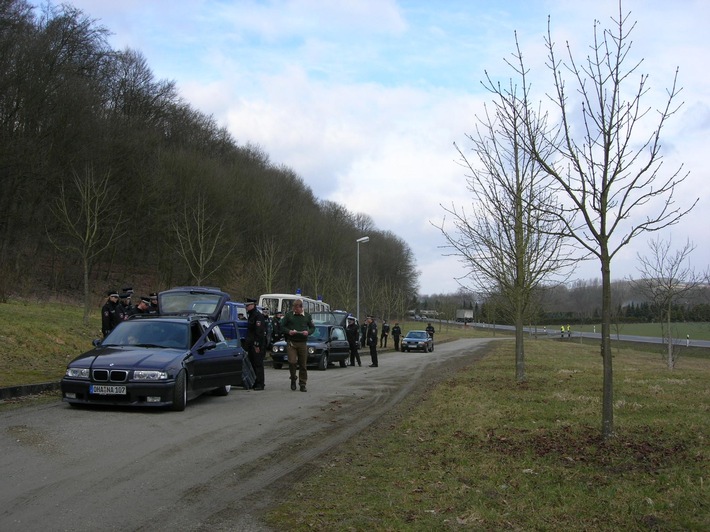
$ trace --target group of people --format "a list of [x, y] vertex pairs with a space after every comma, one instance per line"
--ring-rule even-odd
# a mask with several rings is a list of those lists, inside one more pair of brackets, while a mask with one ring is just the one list
[[283, 339], [287, 341], [287, 349], [291, 391], [295, 391], [298, 383], [301, 392], [307, 392], [307, 367], [308, 351], [307, 342], [308, 336], [315, 332], [315, 325], [310, 315], [304, 311], [303, 301], [299, 299], [294, 300], [291, 311], [284, 313], [278, 311], [273, 319], [268, 318], [269, 309], [258, 310], [255, 298], [247, 298], [245, 304], [247, 312], [247, 334], [245, 344], [250, 362], [254, 370], [255, 376], [254, 390], [264, 390], [265, 385], [264, 368], [264, 360], [273, 342]]
[[107, 299], [102, 308], [102, 334], [105, 337], [121, 322], [135, 315], [150, 314], [158, 314], [158, 302], [157, 293], [152, 293], [148, 296], [141, 296], [135, 306], [132, 301], [133, 295], [133, 289], [127, 286], [120, 295], [117, 290], [109, 290], [106, 295]]

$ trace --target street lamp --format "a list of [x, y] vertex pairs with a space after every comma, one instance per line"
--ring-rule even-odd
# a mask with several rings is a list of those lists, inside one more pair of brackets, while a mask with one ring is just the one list
[[357, 277], [356, 281], [357, 289], [357, 312], [356, 317], [359, 321], [361, 319], [360, 312], [360, 258], [359, 260], [360, 252], [360, 244], [365, 243], [369, 241], [369, 236], [365, 236], [356, 240], [357, 246]]

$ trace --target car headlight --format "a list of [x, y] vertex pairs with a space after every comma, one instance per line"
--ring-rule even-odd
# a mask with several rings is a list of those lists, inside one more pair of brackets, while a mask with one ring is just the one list
[[314, 354], [316, 350], [315, 349], [314, 347], [310, 346], [308, 348], [308, 354]]
[[133, 374], [133, 379], [136, 380], [150, 381], [165, 380], [168, 378], [167, 372], [154, 370], [136, 370]]
[[90, 376], [90, 372], [89, 368], [76, 368], [68, 367], [65, 373], [65, 377], [76, 378], [81, 378], [88, 379]]

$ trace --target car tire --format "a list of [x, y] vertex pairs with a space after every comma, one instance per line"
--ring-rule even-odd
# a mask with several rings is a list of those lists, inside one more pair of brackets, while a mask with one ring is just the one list
[[187, 403], [187, 396], [186, 373], [183, 368], [178, 374], [175, 380], [175, 384], [173, 390], [172, 404], [171, 409], [174, 411], [184, 411]]
[[324, 352], [319, 359], [318, 368], [320, 371], [324, 371], [327, 369], [329, 362], [328, 357], [328, 353]]
[[274, 369], [281, 369], [283, 365], [280, 363], [273, 362], [272, 365]]
[[226, 396], [230, 393], [231, 389], [231, 385], [226, 385], [213, 390], [212, 394], [216, 396]]

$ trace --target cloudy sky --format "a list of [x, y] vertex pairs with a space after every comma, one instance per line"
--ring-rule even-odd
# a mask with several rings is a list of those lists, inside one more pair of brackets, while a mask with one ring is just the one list
[[[475, 119], [490, 96], [479, 84], [487, 72], [504, 83], [512, 74], [503, 61], [514, 49], [514, 32], [518, 35], [536, 89], [542, 94], [551, 88], [543, 41], [550, 15], [554, 40], [561, 45], [566, 41], [585, 56], [592, 41], [595, 18], [608, 28], [618, 11], [618, 0], [575, 1], [553, 0], [67, 0], [112, 31], [112, 48], [141, 50], [157, 78], [175, 80], [182, 98], [227, 127], [239, 144], [258, 144], [276, 163], [294, 169], [320, 198], [344, 204], [350, 211], [370, 214], [379, 229], [392, 231], [408, 242], [416, 256], [422, 294], [456, 292], [463, 268], [456, 258], [446, 255], [444, 238], [434, 224], [440, 224], [444, 214], [441, 205], [470, 208], [470, 195], [453, 143], [467, 150], [466, 134], [474, 132]], [[694, 267], [703, 270], [710, 262], [707, 231], [710, 184], [708, 148], [710, 74], [707, 42], [710, 2], [706, 0], [625, 0], [622, 9], [638, 24], [633, 34], [632, 59], [644, 61], [639, 72], [650, 74], [648, 106], [661, 101], [677, 67], [684, 105], [665, 130], [663, 172], [672, 172], [682, 163], [691, 176], [675, 193], [680, 205], [699, 197], [700, 205], [680, 224], [660, 236], [681, 245], [689, 238], [697, 247], [692, 256]], [[648, 254], [648, 237], [641, 236], [612, 262], [612, 277], [638, 276], [636, 254]], [[598, 262], [582, 263], [573, 278], [589, 279], [598, 277]]]

